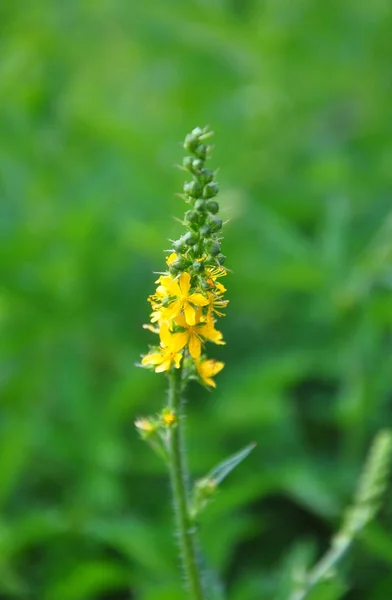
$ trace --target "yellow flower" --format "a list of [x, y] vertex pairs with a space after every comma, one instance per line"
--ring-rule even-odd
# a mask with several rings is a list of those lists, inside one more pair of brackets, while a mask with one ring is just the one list
[[161, 277], [155, 282], [160, 284], [156, 289], [155, 293], [150, 295], [148, 299], [152, 307], [153, 311], [150, 316], [150, 320], [152, 323], [159, 322], [163, 317], [165, 310], [163, 306], [163, 302], [168, 296], [168, 291], [167, 287], [173, 282], [173, 278], [169, 275], [166, 275]]
[[167, 408], [162, 411], [161, 416], [161, 420], [164, 426], [169, 427], [173, 426], [177, 422], [177, 418], [175, 414], [171, 409]]
[[173, 319], [179, 315], [183, 310], [187, 325], [194, 325], [196, 322], [197, 307], [205, 306], [209, 304], [209, 300], [200, 293], [189, 294], [191, 283], [191, 275], [187, 272], [183, 272], [178, 279], [172, 280], [166, 289], [169, 294], [166, 295], [176, 297], [170, 304], [165, 312], [165, 318], [169, 319]]
[[212, 378], [214, 376], [222, 370], [225, 363], [217, 361], [213, 359], [207, 359], [209, 360], [196, 361], [196, 367], [199, 374], [204, 383], [215, 388], [216, 384]]
[[161, 327], [160, 334], [161, 338], [161, 342], [164, 347], [170, 348], [172, 352], [178, 352], [187, 345], [192, 358], [196, 360], [200, 357], [202, 343], [206, 340], [222, 345], [226, 343], [222, 339], [222, 333], [215, 329], [213, 320], [209, 319], [205, 321], [198, 322], [193, 325], [188, 325], [183, 314], [176, 318], [176, 324], [184, 328], [183, 332], [172, 333], [167, 325]]
[[209, 314], [214, 313], [220, 317], [225, 316], [225, 313], [223, 313], [219, 310], [217, 309], [224, 308], [228, 305], [229, 301], [230, 300], [226, 300], [222, 299], [220, 295], [209, 292], [208, 294], [209, 304], [208, 311], [209, 309]]
[[[228, 275], [227, 274], [227, 272], [225, 268], [221, 266], [217, 267], [213, 267], [206, 269], [206, 273], [208, 277], [212, 279], [215, 282], [216, 279], [220, 277]], [[224, 291], [227, 291], [224, 289], [223, 287]], [[215, 285], [217, 285], [216, 282]], [[221, 285], [223, 284], [218, 284]]]
[[175, 367], [175, 368], [179, 368], [182, 357], [182, 354], [175, 350], [169, 347], [164, 347], [159, 349], [159, 351], [149, 353], [142, 358], [142, 365], [146, 366], [151, 365], [155, 367], [155, 372], [157, 373], [167, 371], [171, 369], [173, 362]]

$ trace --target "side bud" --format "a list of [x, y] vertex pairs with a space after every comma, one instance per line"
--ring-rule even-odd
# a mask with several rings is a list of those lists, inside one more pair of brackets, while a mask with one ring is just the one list
[[204, 186], [203, 193], [203, 197], [207, 199], [211, 198], [215, 196], [219, 193], [219, 185], [215, 182], [211, 181], [206, 185]]
[[219, 203], [213, 200], [209, 200], [206, 204], [206, 207], [209, 212], [213, 214], [217, 214], [219, 210]]
[[191, 152], [195, 151], [199, 144], [199, 139], [203, 132], [201, 128], [197, 127], [191, 133], [186, 135], [185, 140], [183, 145], [185, 149]]
[[184, 192], [190, 196], [196, 198], [200, 198], [202, 194], [202, 187], [199, 182], [195, 181], [191, 181], [193, 182], [186, 182], [183, 187]]

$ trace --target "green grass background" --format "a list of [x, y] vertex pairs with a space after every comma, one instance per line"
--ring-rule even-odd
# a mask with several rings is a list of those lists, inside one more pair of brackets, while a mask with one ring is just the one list
[[[167, 239], [182, 232], [172, 216], [181, 217], [185, 205], [174, 193], [181, 190], [183, 174], [171, 167], [184, 156], [179, 142], [193, 126], [209, 124], [216, 131], [212, 167], [219, 166], [222, 214], [228, 219], [223, 249], [233, 273], [226, 280], [231, 304], [221, 325], [228, 345], [209, 352], [227, 363], [212, 394], [195, 385], [189, 391], [188, 458], [194, 476], [202, 476], [215, 464], [254, 439], [259, 445], [245, 463], [224, 482], [222, 491], [203, 516], [200, 534], [209, 567], [216, 574], [210, 585], [215, 600], [284, 600], [289, 573], [309, 565], [325, 548], [351, 495], [370, 441], [379, 428], [391, 424], [392, 224], [392, 9], [389, 0], [263, 0], [106, 0], [6, 2], [0, 4], [0, 600], [185, 600], [178, 577], [167, 479], [163, 466], [133, 431], [134, 418], [159, 411], [165, 396], [165, 378], [133, 367], [152, 338], [141, 327], [148, 317], [147, 295], [153, 290], [154, 271], [162, 270]], [[313, 597], [318, 600], [386, 600], [392, 596], [392, 502], [389, 494], [378, 521], [369, 527], [346, 564], [340, 584], [326, 585]]]

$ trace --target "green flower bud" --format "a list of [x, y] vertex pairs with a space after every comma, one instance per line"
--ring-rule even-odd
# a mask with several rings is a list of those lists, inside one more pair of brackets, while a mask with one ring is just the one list
[[187, 170], [192, 171], [193, 158], [190, 156], [185, 156], [183, 160], [183, 165]]
[[200, 218], [200, 214], [196, 210], [190, 209], [192, 210], [188, 210], [185, 214], [185, 221], [191, 223], [196, 223], [198, 222]]
[[207, 146], [204, 144], [199, 144], [194, 150], [195, 155], [199, 158], [204, 161], [206, 159], [207, 155]]
[[198, 138], [203, 135], [203, 130], [199, 127], [197, 127], [193, 129], [191, 133], [196, 137], [198, 137]]
[[199, 211], [204, 211], [206, 208], [206, 202], [204, 201], [205, 200], [199, 199], [195, 202], [194, 208]]
[[211, 228], [209, 225], [205, 224], [200, 228], [200, 232], [201, 236], [206, 237], [208, 237], [211, 233]]
[[183, 238], [180, 238], [180, 239], [173, 242], [173, 248], [176, 253], [180, 253], [185, 251], [186, 250], [186, 246]]
[[212, 231], [215, 232], [219, 231], [222, 227], [223, 224], [222, 219], [213, 215], [211, 215], [208, 220], [208, 222], [210, 226]]
[[201, 171], [200, 178], [201, 182], [204, 186], [205, 185], [213, 181], [214, 176], [214, 172], [212, 170], [208, 169], [204, 169]]
[[201, 251], [201, 247], [199, 243], [197, 243], [193, 246], [193, 250], [194, 254], [199, 254]]
[[176, 275], [177, 273], [182, 271], [186, 268], [186, 264], [184, 260], [180, 258], [171, 263], [169, 267], [169, 271], [172, 275]]
[[208, 253], [212, 256], [216, 257], [221, 251], [221, 247], [219, 242], [215, 241], [211, 241], [206, 244], [206, 249]]
[[183, 237], [183, 241], [187, 246], [191, 246], [195, 244], [197, 242], [197, 238], [196, 237], [193, 233], [189, 232], [187, 232]]
[[206, 184], [203, 191], [203, 197], [206, 198], [211, 198], [217, 195], [219, 191], [219, 185], [215, 182], [212, 181]]
[[216, 214], [219, 210], [219, 205], [216, 201], [212, 200], [209, 200], [206, 204], [207, 210], [213, 214]]
[[217, 255], [216, 258], [221, 266], [222, 265], [225, 263], [227, 257], [223, 254], [221, 253]]
[[199, 138], [201, 134], [202, 136], [202, 130], [199, 128], [195, 128], [191, 133], [186, 135], [184, 143], [184, 148], [189, 151], [194, 152], [199, 145]]
[[204, 162], [204, 161], [199, 158], [195, 158], [197, 159], [193, 159], [192, 164], [192, 170], [195, 172], [199, 172], [202, 168], [203, 170]]
[[184, 185], [183, 189], [185, 193], [192, 197], [197, 198], [201, 197], [202, 192], [202, 188], [198, 181], [192, 181], [190, 182], [186, 182]]
[[204, 269], [204, 265], [199, 261], [195, 261], [192, 266], [195, 273], [201, 273]]
[[213, 288], [213, 284], [212, 284], [205, 280], [202, 280], [200, 284], [202, 289], [206, 291], [211, 290]]

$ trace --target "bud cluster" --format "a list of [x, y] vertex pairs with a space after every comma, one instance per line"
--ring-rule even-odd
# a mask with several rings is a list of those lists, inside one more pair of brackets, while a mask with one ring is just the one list
[[169, 271], [173, 276], [186, 270], [191, 273], [193, 278], [197, 278], [202, 289], [211, 289], [211, 283], [206, 275], [206, 267], [219, 267], [224, 264], [226, 257], [221, 251], [221, 240], [220, 233], [222, 229], [223, 221], [217, 216], [219, 205], [215, 198], [219, 191], [219, 187], [215, 180], [215, 173], [204, 166], [212, 147], [203, 143], [213, 134], [206, 129], [196, 128], [185, 137], [184, 148], [190, 153], [183, 159], [183, 168], [192, 176], [192, 180], [185, 183], [183, 187], [183, 197], [191, 208], [185, 212], [183, 224], [188, 231], [177, 240], [173, 241], [173, 250], [176, 254], [175, 260], [170, 263]]

